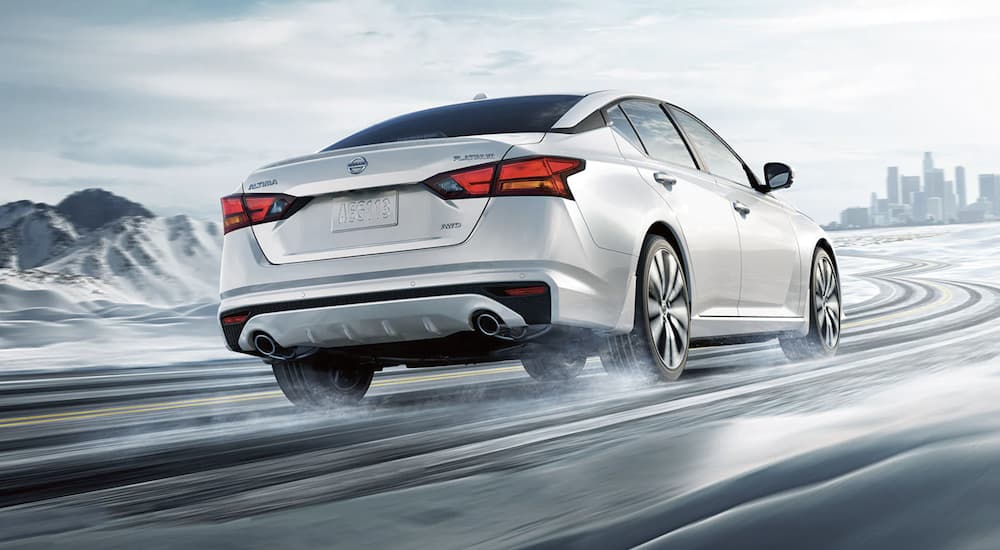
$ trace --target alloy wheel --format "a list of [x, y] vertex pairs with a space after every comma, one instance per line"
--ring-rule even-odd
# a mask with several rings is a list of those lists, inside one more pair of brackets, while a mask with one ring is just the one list
[[653, 260], [650, 264], [647, 280], [647, 311], [649, 330], [654, 349], [667, 369], [672, 370], [678, 369], [684, 364], [689, 338], [690, 316], [686, 286], [683, 271], [676, 257], [668, 249], [659, 249], [654, 252]]
[[835, 348], [840, 338], [841, 322], [841, 302], [839, 284], [836, 272], [829, 258], [824, 255], [820, 257], [815, 267], [813, 278], [813, 304], [817, 331], [825, 346], [829, 349]]

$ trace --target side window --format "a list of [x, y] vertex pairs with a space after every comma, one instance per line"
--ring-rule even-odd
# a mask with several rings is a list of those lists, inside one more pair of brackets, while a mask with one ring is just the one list
[[715, 175], [746, 185], [751, 186], [749, 179], [743, 164], [721, 140], [709, 129], [699, 121], [687, 113], [678, 109], [671, 108], [672, 113], [680, 126], [685, 132], [705, 164], [705, 169]]
[[638, 150], [642, 152], [646, 152], [633, 127], [619, 106], [615, 106], [607, 111], [608, 118], [611, 123], [612, 130], [628, 141]]
[[689, 167], [696, 168], [694, 161], [680, 135], [662, 109], [659, 104], [648, 101], [638, 100], [629, 100], [621, 103], [621, 108], [632, 123], [647, 151], [651, 157], [661, 160]]

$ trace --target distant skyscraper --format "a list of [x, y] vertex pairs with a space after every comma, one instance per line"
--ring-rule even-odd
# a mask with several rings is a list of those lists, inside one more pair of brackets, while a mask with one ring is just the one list
[[943, 193], [943, 175], [941, 179], [941, 188], [939, 188], [935, 172], [933, 156], [932, 152], [925, 152], [923, 158], [923, 180], [922, 189], [926, 199], [935, 196], [941, 196]]
[[933, 156], [931, 152], [925, 152], [923, 159], [923, 171], [925, 174], [929, 172], [934, 169], [934, 165]]
[[928, 198], [925, 192], [919, 191], [912, 194], [913, 208], [913, 220], [916, 222], [922, 222], [926, 220], [928, 216]]
[[928, 197], [926, 200], [926, 206], [927, 212], [926, 219], [938, 222], [944, 220], [943, 207], [943, 202], [941, 197], [935, 197]]
[[965, 169], [962, 165], [955, 168], [955, 189], [959, 208], [963, 208], [968, 204], [967, 201], [965, 177]]
[[929, 171], [925, 172], [924, 189], [928, 197], [944, 197], [944, 173], [943, 169], [931, 168]]
[[979, 195], [980, 199], [985, 199], [990, 201], [992, 206], [992, 214], [996, 215], [998, 210], [998, 203], [1000, 203], [1000, 175], [996, 174], [979, 174]]
[[870, 211], [873, 216], [879, 213], [878, 202], [878, 197], [876, 192], [872, 192], [870, 196]]
[[893, 166], [888, 168], [887, 173], [887, 179], [886, 183], [887, 189], [887, 199], [890, 204], [900, 204], [899, 189], [899, 174], [898, 167]]
[[942, 198], [942, 220], [950, 222], [951, 221], [957, 219], [957, 203], [954, 191], [954, 184], [950, 181], [946, 181], [944, 185], [944, 195]]
[[901, 202], [904, 204], [913, 204], [913, 194], [920, 191], [920, 176], [902, 176], [900, 180], [901, 182]]
[[870, 221], [871, 226], [886, 226], [891, 224], [890, 205], [888, 199], [882, 198], [877, 199], [877, 214], [873, 215]]

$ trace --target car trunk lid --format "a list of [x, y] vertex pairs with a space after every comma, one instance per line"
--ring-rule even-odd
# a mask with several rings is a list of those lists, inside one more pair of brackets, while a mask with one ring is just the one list
[[443, 199], [420, 183], [440, 173], [502, 160], [513, 144], [538, 143], [544, 133], [526, 133], [422, 140], [393, 143], [331, 151], [288, 160], [266, 166], [253, 173], [244, 183], [244, 193], [282, 193], [297, 197], [311, 197], [310, 201], [292, 215], [282, 220], [252, 226], [252, 230], [267, 259], [276, 264], [339, 258], [456, 245], [468, 239], [486, 206], [488, 198]]

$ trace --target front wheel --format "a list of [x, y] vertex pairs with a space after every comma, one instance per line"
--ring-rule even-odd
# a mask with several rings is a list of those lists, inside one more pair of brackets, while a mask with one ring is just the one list
[[817, 249], [814, 254], [810, 284], [810, 323], [808, 333], [804, 336], [780, 337], [779, 341], [782, 349], [788, 359], [795, 361], [834, 355], [840, 344], [842, 302], [838, 272], [829, 254], [824, 249]]
[[634, 326], [631, 333], [609, 337], [600, 355], [605, 368], [612, 375], [636, 376], [648, 380], [676, 380], [684, 370], [689, 350], [689, 328], [691, 317], [690, 298], [683, 267], [678, 253], [666, 239], [657, 235], [648, 235], [645, 241], [636, 276], [636, 296]]
[[370, 387], [374, 374], [373, 368], [363, 366], [348, 358], [336, 359], [324, 353], [318, 353], [305, 358], [286, 361], [275, 361], [272, 365], [272, 369], [279, 386], [285, 395], [292, 403], [301, 408], [318, 409], [355, 404], [360, 401]]

